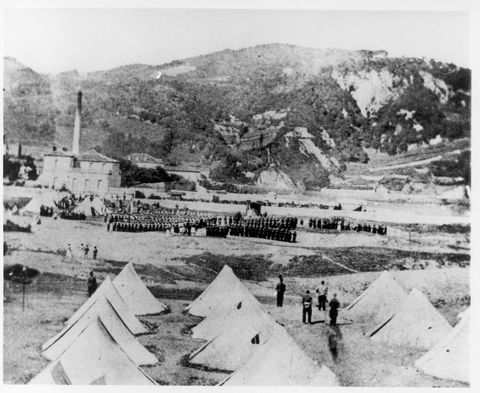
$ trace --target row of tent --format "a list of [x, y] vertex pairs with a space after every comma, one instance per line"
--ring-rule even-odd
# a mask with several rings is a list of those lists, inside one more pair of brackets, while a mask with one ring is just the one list
[[[60, 193], [48, 192], [36, 195], [20, 210], [20, 214], [24, 215], [33, 214], [40, 215], [40, 207], [42, 206], [55, 209], [56, 205], [56, 202], [66, 195]], [[105, 204], [102, 198], [98, 197], [86, 197], [85, 199], [77, 204], [71, 212], [82, 213], [88, 216], [96, 216], [105, 214], [106, 210]]]
[[46, 384], [79, 385], [99, 384], [114, 385], [149, 385], [156, 384], [139, 366], [156, 364], [159, 360], [136, 340], [135, 336], [150, 332], [136, 316], [165, 313], [169, 308], [154, 298], [135, 271], [132, 263], [128, 263], [113, 281], [108, 276], [94, 294], [73, 314], [59, 333], [43, 344], [42, 349], [44, 357], [52, 362], [29, 383], [31, 384]]
[[233, 372], [219, 385], [276, 386], [308, 385], [313, 386], [338, 386], [338, 380], [331, 370], [324, 365], [320, 366], [309, 357], [290, 336], [284, 328], [270, 317], [255, 298], [235, 275], [230, 267], [225, 265], [215, 279], [197, 299], [187, 307], [186, 312], [204, 318], [199, 324], [192, 328], [192, 338], [207, 340], [205, 344], [189, 356], [189, 363], [211, 369]]
[[469, 369], [468, 333], [470, 313], [468, 309], [459, 316], [460, 320], [453, 329], [448, 322], [435, 308], [423, 293], [414, 288], [408, 295], [390, 274], [385, 271], [358, 297], [342, 312], [342, 318], [354, 322], [363, 323], [366, 328], [365, 334], [374, 341], [392, 345], [404, 345], [427, 351], [422, 357], [415, 362], [415, 366], [427, 374], [440, 378], [460, 381], [468, 383], [469, 379], [468, 373]]

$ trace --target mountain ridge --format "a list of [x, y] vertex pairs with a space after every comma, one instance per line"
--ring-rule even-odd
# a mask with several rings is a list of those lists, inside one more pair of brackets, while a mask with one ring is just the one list
[[[69, 145], [70, 131], [73, 125], [76, 90], [80, 87], [84, 94], [82, 148], [95, 148], [114, 157], [121, 157], [133, 153], [147, 153], [171, 163], [194, 162], [211, 169], [213, 180], [260, 185], [270, 170], [287, 177], [300, 189], [317, 189], [328, 185], [334, 177], [341, 177], [347, 162], [367, 162], [366, 146], [393, 154], [428, 145], [437, 138], [453, 140], [470, 136], [470, 70], [450, 64], [415, 58], [389, 58], [387, 51], [356, 51], [308, 48], [287, 44], [265, 44], [238, 50], [225, 50], [175, 61], [156, 66], [141, 64], [125, 65], [108, 70], [80, 73], [74, 70], [47, 77], [15, 72], [14, 67], [5, 67], [9, 83], [4, 100], [6, 110], [5, 127], [7, 139], [27, 140], [27, 136], [37, 142]], [[24, 114], [42, 119], [43, 129], [32, 130], [15, 109], [19, 104]], [[25, 94], [37, 107], [24, 103]], [[23, 96], [18, 90], [18, 84], [24, 89]]]

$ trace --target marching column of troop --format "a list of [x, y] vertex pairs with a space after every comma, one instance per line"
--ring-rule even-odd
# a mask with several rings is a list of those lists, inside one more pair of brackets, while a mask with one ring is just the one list
[[331, 230], [346, 231], [367, 232], [375, 234], [383, 235], [387, 235], [387, 226], [378, 224], [354, 223], [351, 222], [342, 217], [332, 217], [328, 218], [310, 218], [308, 222], [309, 228], [324, 229]]
[[295, 230], [299, 220], [295, 217], [259, 217], [236, 220], [231, 215], [227, 220], [228, 226], [211, 225], [207, 227], [207, 236], [222, 237], [230, 236], [253, 237], [286, 242], [296, 242], [297, 235]]

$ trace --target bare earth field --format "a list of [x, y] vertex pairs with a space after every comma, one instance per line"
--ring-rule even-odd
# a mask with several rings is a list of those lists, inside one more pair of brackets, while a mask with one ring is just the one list
[[[139, 337], [139, 341], [159, 357], [159, 364], [145, 369], [158, 383], [172, 385], [215, 385], [225, 377], [225, 373], [190, 367], [185, 360], [187, 355], [202, 345], [201, 341], [192, 339], [189, 330], [199, 319], [182, 313], [183, 308], [202, 291], [225, 263], [229, 264], [271, 315], [284, 325], [298, 343], [314, 360], [327, 365], [336, 373], [344, 386], [466, 386], [460, 383], [432, 378], [418, 371], [412, 363], [423, 354], [415, 349], [375, 344], [362, 335], [362, 327], [356, 324], [344, 324], [335, 329], [323, 323], [321, 314], [315, 309], [312, 325], [302, 325], [300, 298], [305, 289], [315, 290], [322, 278], [328, 281], [330, 293], [336, 292], [343, 306], [355, 298], [385, 269], [390, 270], [407, 292], [414, 287], [423, 292], [452, 325], [457, 323], [456, 315], [470, 304], [469, 272], [470, 260], [470, 237], [469, 226], [392, 225], [386, 237], [366, 233], [313, 231], [307, 228], [298, 230], [298, 243], [292, 244], [249, 238], [213, 238], [168, 236], [160, 232], [142, 233], [107, 232], [102, 220], [81, 222], [46, 218], [31, 233], [7, 232], [4, 237], [11, 249], [4, 259], [4, 265], [22, 264], [41, 272], [26, 289], [26, 308], [22, 312], [22, 288], [20, 284], [8, 282], [5, 289], [8, 300], [4, 302], [4, 383], [25, 384], [48, 364], [39, 351], [42, 344], [61, 329], [62, 324], [86, 299], [86, 276], [91, 269], [95, 270], [100, 282], [109, 273], [113, 278], [128, 261], [133, 261], [137, 271], [155, 296], [170, 307], [171, 313], [142, 319], [153, 328], [153, 333]], [[285, 305], [281, 310], [274, 306], [274, 287], [279, 273], [284, 274], [287, 289]], [[99, 248], [99, 260], [82, 259], [79, 249], [82, 242]], [[68, 242], [73, 246], [74, 259], [65, 258], [65, 249]]]

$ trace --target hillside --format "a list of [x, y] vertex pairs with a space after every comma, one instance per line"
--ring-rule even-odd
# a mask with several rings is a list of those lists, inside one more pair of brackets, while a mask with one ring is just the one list
[[318, 189], [343, 176], [347, 163], [368, 163], [367, 148], [373, 148], [392, 156], [446, 141], [470, 137], [470, 71], [450, 64], [411, 58], [389, 58], [385, 51], [320, 50], [280, 44], [271, 44], [236, 50], [228, 50], [155, 66], [137, 64], [84, 74], [73, 71], [47, 77], [38, 74], [10, 58], [5, 58], [5, 127], [7, 139], [41, 143], [54, 142], [68, 147], [73, 126], [76, 90], [82, 88], [84, 100], [82, 150], [95, 147], [109, 155], [118, 157], [137, 152], [144, 152], [170, 163], [194, 163], [210, 169], [214, 180], [235, 183], [255, 184], [267, 187], [280, 184], [284, 188]]

